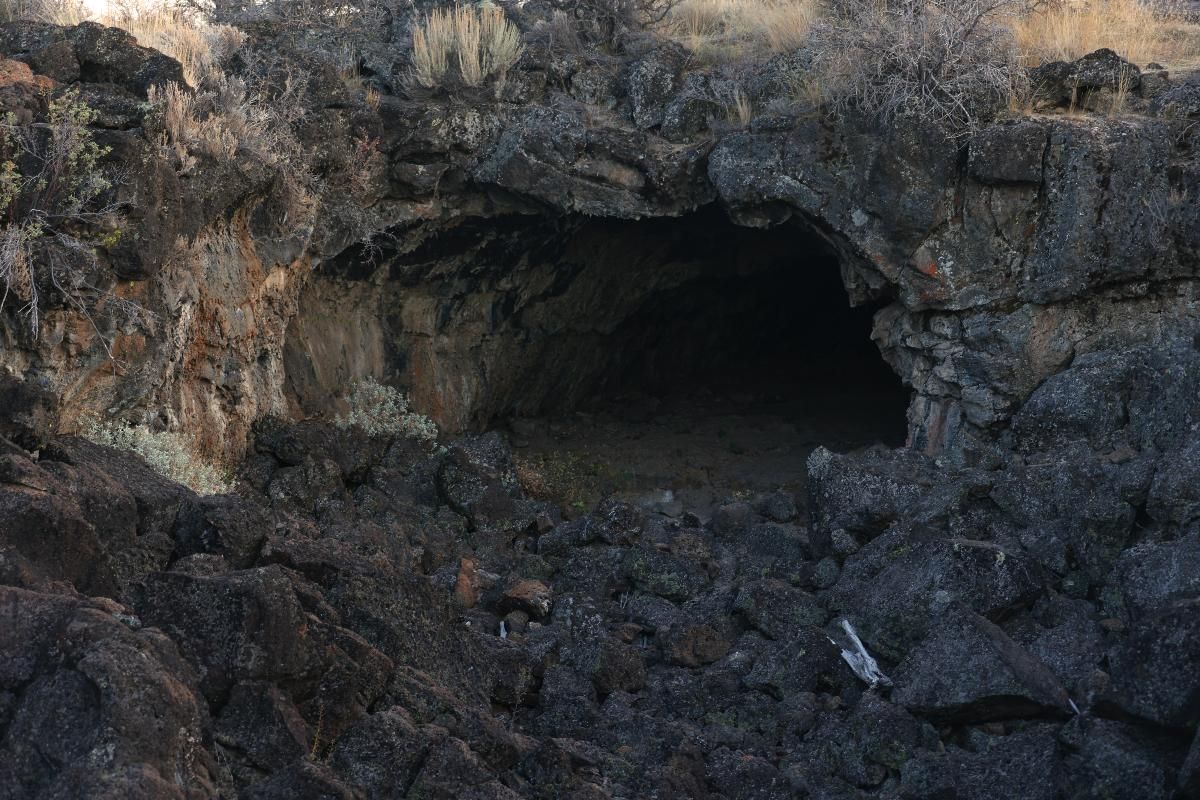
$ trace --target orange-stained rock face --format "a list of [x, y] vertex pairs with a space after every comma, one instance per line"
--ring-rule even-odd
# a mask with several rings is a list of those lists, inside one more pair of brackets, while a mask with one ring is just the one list
[[454, 598], [461, 607], [469, 609], [474, 607], [478, 601], [480, 588], [479, 576], [474, 560], [466, 558], [461, 559], [454, 590]]
[[544, 618], [549, 614], [552, 603], [552, 590], [542, 582], [537, 580], [527, 579], [520, 582], [505, 592], [501, 605], [501, 609], [512, 609], [524, 611], [532, 617], [538, 619]]
[[11, 59], [1, 59], [0, 64], [0, 89], [13, 86], [28, 86], [45, 91], [49, 91], [57, 85], [55, 81], [48, 77], [41, 75], [35, 75], [27, 64]]
[[[203, 230], [190, 245], [181, 244], [167, 262], [157, 282], [120, 283], [113, 292], [149, 311], [143, 326], [131, 325], [112, 331], [101, 314], [90, 320], [78, 313], [57, 310], [44, 315], [40, 334], [31, 352], [6, 349], [0, 362], [19, 373], [25, 370], [33, 353], [40, 364], [53, 368], [60, 398], [63, 430], [73, 430], [88, 418], [103, 415], [106, 409], [139, 407], [190, 435], [197, 452], [218, 463], [232, 464], [244, 455], [249, 429], [255, 420], [272, 413], [285, 413], [283, 344], [288, 323], [296, 314], [298, 291], [311, 270], [306, 258], [284, 264], [264, 263], [242, 213], [228, 222]], [[103, 348], [100, 331], [110, 343], [111, 359]]]

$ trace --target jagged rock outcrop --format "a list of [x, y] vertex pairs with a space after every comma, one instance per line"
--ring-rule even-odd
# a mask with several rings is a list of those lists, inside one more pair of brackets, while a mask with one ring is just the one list
[[[59, 531], [51, 546], [91, 540], [85, 575], [69, 560], [44, 558], [11, 526], [0, 532], [6, 619], [0, 686], [0, 741], [7, 797], [145, 796], [358, 797], [748, 796], [993, 797], [1018, 789], [1034, 796], [1188, 797], [1194, 773], [1189, 749], [1197, 727], [1196, 586], [1178, 582], [1155, 597], [1142, 590], [1130, 565], [1156, 569], [1146, 552], [1176, 546], [1164, 524], [1145, 520], [1111, 572], [1091, 580], [1037, 544], [1069, 535], [1071, 520], [1044, 518], [1032, 529], [990, 498], [1013, 476], [978, 469], [935, 469], [928, 457], [880, 458], [860, 468], [899, 484], [920, 474], [925, 493], [865, 525], [853, 521], [854, 498], [835, 489], [859, 458], [818, 452], [813, 465], [813, 517], [847, 525], [824, 546], [798, 536], [783, 560], [754, 531], [777, 523], [778, 496], [729, 501], [710, 521], [667, 517], [612, 500], [570, 521], [511, 486], [506, 445], [493, 434], [437, 449], [305, 423], [259, 430], [240, 495], [198, 501], [181, 489], [174, 504], [129, 503], [129, 523], [162, 539], [148, 560], [139, 541], [92, 534], [110, 523], [93, 515]], [[0, 489], [8, 498], [29, 493], [35, 474], [117, 475], [133, 497], [161, 497], [162, 483], [131, 457], [62, 437], [51, 441], [38, 460], [13, 447]], [[841, 657], [833, 620], [849, 617], [893, 685], [868, 688]], [[44, 505], [69, 510], [79, 502], [69, 489], [41, 483]], [[995, 785], [1014, 763], [1039, 765], [1039, 782], [1022, 790], [1024, 769]], [[132, 580], [89, 581], [89, 575], [126, 575], [139, 563]], [[827, 583], [814, 566], [828, 561], [835, 572]]]
[[[719, 205], [736, 225], [792, 225], [798, 246], [818, 239], [836, 252], [851, 300], [895, 298], [878, 316], [875, 338], [888, 362], [914, 390], [909, 429], [915, 447], [965, 464], [992, 457], [995, 443], [1032, 391], [1078, 356], [1186, 334], [1194, 328], [1198, 177], [1187, 114], [1158, 97], [1122, 117], [1043, 115], [1002, 120], [973, 136], [964, 159], [957, 145], [915, 125], [880, 131], [866, 120], [837, 123], [779, 112], [781, 61], [748, 75], [687, 73], [670, 48], [650, 49], [619, 70], [607, 61], [531, 48], [499, 100], [482, 95], [414, 101], [384, 93], [374, 110], [355, 98], [301, 44], [281, 36], [270, 45], [309, 68], [311, 113], [301, 136], [331, 171], [363, 141], [376, 142], [380, 159], [352, 198], [335, 171], [312, 235], [287, 229], [263, 165], [204, 163], [200, 174], [178, 177], [154, 154], [153, 121], [130, 115], [104, 136], [118, 162], [144, 164], [128, 188], [135, 228], [106, 260], [129, 294], [159, 316], [147, 331], [112, 331], [116, 353], [142, 365], [131, 374], [113, 375], [88, 332], [52, 310], [47, 337], [9, 349], [9, 369], [56, 381], [69, 419], [86, 411], [139, 409], [202, 421], [204, 449], [226, 457], [239, 456], [250, 422], [274, 411], [329, 413], [350, 380], [368, 374], [392, 376], [446, 427], [460, 429], [585, 393], [597, 378], [580, 356], [658, 292], [687, 283], [698, 265], [677, 262], [666, 249], [691, 237], [737, 238], [694, 210]], [[9, 25], [0, 48], [60, 81], [81, 80], [90, 98], [116, 97], [104, 81], [120, 66], [123, 93], [144, 97], [146, 86], [178, 77], [160, 58], [103, 29]], [[713, 84], [738, 79], [760, 112], [744, 130], [710, 119], [682, 139], [667, 130], [677, 100], [697, 91], [693, 76]], [[1112, 55], [1067, 68], [1106, 82]], [[403, 38], [398, 28], [361, 47], [366, 57]], [[370, 228], [386, 233], [367, 251], [352, 243]], [[394, 59], [381, 85], [399, 87], [402, 59]], [[601, 97], [591, 77], [607, 68], [612, 72]], [[614, 109], [593, 115], [585, 102]], [[661, 222], [604, 223], [594, 218]]]
[[[179, 76], [178, 66], [101, 27], [2, 26], [0, 101], [31, 121], [45, 118], [45, 92], [75, 81], [101, 112], [96, 133], [114, 163], [140, 166], [114, 193], [130, 203], [129, 232], [99, 254], [105, 287], [158, 315], [138, 328], [50, 303], [38, 337], [5, 312], [0, 436], [0, 797], [755, 797], [1193, 797], [1200, 772], [1196, 474], [1200, 474], [1200, 373], [1196, 286], [1200, 237], [1194, 87], [1148, 69], [1129, 116], [1060, 115], [1062, 81], [1086, 82], [1095, 104], [1130, 67], [1105, 53], [1046, 70], [1041, 114], [995, 122], [961, 147], [915, 127], [881, 130], [864, 120], [829, 121], [780, 111], [779, 61], [748, 75], [690, 70], [674, 45], [615, 57], [564, 56], [533, 46], [499, 95], [402, 97], [403, 22], [361, 49], [383, 95], [370, 106], [312, 54], [322, 32], [262, 40], [311, 74], [302, 139], [329, 180], [312, 223], [289, 220], [274, 172], [252, 156], [179, 170], [163, 150], [146, 90]], [[840, 454], [817, 448], [808, 462], [808, 496], [731, 497], [709, 517], [655, 514], [612, 500], [565, 520], [560, 509], [526, 496], [501, 436], [466, 437], [438, 447], [279, 417], [327, 416], [351, 379], [372, 374], [404, 386], [453, 433], [503, 414], [578, 402], [624, 362], [629, 321], [712, 277], [751, 280], [795, 254], [830, 269], [832, 252], [851, 300], [880, 303], [873, 338], [912, 391], [908, 448]], [[237, 494], [203, 498], [154, 474], [138, 458], [55, 433], [96, 412], [192, 428], [202, 449], [240, 464]], [[736, 79], [760, 110], [744, 129], [714, 119], [715, 86]], [[845, 618], [894, 684], [866, 685], [840, 653]], [[671, 324], [702, 333], [713, 302], [694, 300]], [[362, 141], [378, 149], [354, 187], [341, 169]]]

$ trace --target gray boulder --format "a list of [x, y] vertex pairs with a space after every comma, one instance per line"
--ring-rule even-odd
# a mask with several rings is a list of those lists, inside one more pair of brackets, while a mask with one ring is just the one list
[[911, 648], [939, 626], [947, 610], [959, 603], [985, 616], [997, 618], [1032, 603], [1043, 589], [1042, 571], [1027, 558], [990, 542], [938, 538], [925, 541], [899, 531], [878, 539], [860, 554], [848, 561], [842, 576], [832, 592], [831, 606], [849, 617], [872, 653], [895, 661], [904, 657]]
[[1200, 598], [1175, 602], [1153, 616], [1143, 619], [1131, 629], [1125, 641], [1110, 652], [1109, 661], [1112, 677], [1109, 699], [1125, 713], [1165, 726], [1194, 727], [1200, 723]]
[[937, 627], [923, 643], [911, 651], [892, 676], [896, 687], [893, 701], [918, 715], [942, 722], [966, 723], [1020, 717], [1046, 713], [1065, 715], [1073, 711], [1070, 698], [1055, 676], [1044, 664], [1013, 641], [997, 626], [970, 611], [956, 611], [944, 616]]

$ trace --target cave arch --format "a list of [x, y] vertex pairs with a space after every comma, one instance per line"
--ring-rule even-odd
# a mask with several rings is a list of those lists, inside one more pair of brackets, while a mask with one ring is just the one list
[[[718, 207], [709, 207], [684, 216], [631, 221], [571, 216], [512, 215], [461, 220], [437, 230], [397, 238], [365, 270], [363, 254], [351, 251], [324, 265], [305, 293], [287, 342], [288, 382], [299, 412], [307, 416], [330, 413], [329, 401], [357, 377], [373, 374], [408, 390], [416, 406], [451, 431], [484, 429], [507, 417], [566, 413], [630, 393], [657, 396], [679, 391], [773, 391], [794, 400], [794, 414], [819, 414], [850, 432], [849, 443], [903, 445], [908, 394], [871, 341], [871, 319], [879, 303], [851, 307], [839, 258], [827, 239], [800, 219], [761, 229], [737, 225]], [[852, 442], [855, 419], [863, 434]]]

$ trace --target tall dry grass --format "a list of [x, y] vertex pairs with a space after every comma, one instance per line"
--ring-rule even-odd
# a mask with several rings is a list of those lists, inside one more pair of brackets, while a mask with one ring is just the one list
[[436, 11], [426, 17], [422, 24], [415, 25], [412, 32], [413, 46], [411, 57], [414, 80], [423, 87], [432, 88], [441, 84], [449, 68], [451, 54], [455, 45], [454, 18], [452, 14]]
[[219, 63], [243, 45], [245, 35], [233, 26], [212, 24], [196, 13], [160, 0], [126, 0], [112, 5], [107, 13], [100, 15], [97, 21], [103, 24], [124, 29], [134, 36], [142, 46], [153, 48], [179, 61], [183, 68], [185, 78], [190, 85], [197, 86], [207, 77], [219, 70]]
[[429, 90], [445, 84], [451, 73], [451, 64], [457, 67], [456, 74], [462, 84], [472, 87], [480, 86], [490, 77], [495, 76], [498, 86], [502, 84], [509, 69], [517, 63], [523, 52], [520, 32], [507, 19], [499, 7], [456, 6], [452, 9], [435, 9], [413, 27], [411, 61], [413, 82]]
[[671, 34], [682, 41], [695, 53], [708, 60], [727, 60], [758, 52], [787, 52], [802, 46], [806, 40], [810, 26], [820, 13], [819, 0], [684, 0], [672, 12], [667, 22]]
[[1153, 62], [1175, 67], [1200, 66], [1200, 26], [1190, 20], [1175, 6], [1165, 2], [1151, 4], [1138, 0], [1058, 0], [1013, 18], [1012, 24], [1023, 64], [1031, 66], [1052, 61], [1072, 61], [1101, 48], [1111, 48], [1132, 63], [1143, 66]]
[[0, 22], [20, 21], [22, 20], [43, 22], [67, 26], [74, 25], [88, 19], [88, 10], [81, 0], [0, 0]]
[[115, 0], [102, 4], [88, 4], [80, 0], [0, 0], [0, 21], [23, 19], [71, 27], [87, 20], [126, 30], [143, 46], [158, 50], [180, 62], [187, 82], [195, 87], [217, 69], [221, 60], [241, 46], [245, 35], [231, 26], [213, 24], [190, 8], [167, 0]]
[[485, 76], [483, 65], [483, 33], [480, 14], [475, 13], [474, 8], [458, 6], [453, 13], [455, 40], [454, 45], [457, 52], [459, 69], [463, 82], [469, 86], [480, 86]]

